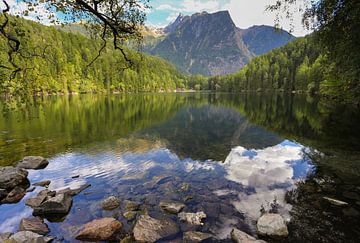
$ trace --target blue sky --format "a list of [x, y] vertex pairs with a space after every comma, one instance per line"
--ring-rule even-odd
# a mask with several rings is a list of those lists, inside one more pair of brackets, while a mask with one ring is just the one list
[[[147, 12], [147, 25], [158, 27], [163, 27], [175, 20], [179, 13], [186, 15], [190, 15], [197, 12], [207, 11], [211, 13], [223, 10], [228, 10], [236, 25], [241, 28], [247, 28], [254, 25], [274, 25], [275, 15], [276, 14], [265, 11], [266, 6], [277, 1], [275, 0], [150, 0], [151, 9]], [[292, 29], [294, 35], [301, 36], [309, 33], [302, 27], [301, 20], [301, 14], [299, 13], [294, 16], [293, 22], [287, 19], [281, 19], [282, 28], [286, 30]], [[15, 12], [24, 8], [24, 5], [21, 0], [9, 0], [7, 1]], [[39, 5], [36, 10], [43, 15], [49, 14], [43, 6]], [[43, 23], [48, 25], [46, 18], [44, 18]], [[34, 19], [35, 15], [27, 17]], [[0, 1], [0, 9], [2, 6], [2, 1]], [[290, 27], [292, 23], [294, 27]]]

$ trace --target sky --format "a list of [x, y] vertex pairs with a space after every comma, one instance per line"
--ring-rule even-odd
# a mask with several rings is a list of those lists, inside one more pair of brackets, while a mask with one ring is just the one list
[[[179, 14], [190, 15], [199, 12], [206, 11], [210, 13], [224, 10], [228, 10], [236, 26], [244, 29], [254, 25], [267, 25], [274, 26], [275, 14], [264, 10], [268, 5], [272, 4], [277, 0], [150, 0], [151, 9], [147, 10], [147, 20], [145, 24], [156, 27], [163, 27], [174, 21]], [[305, 30], [301, 22], [301, 13], [296, 13], [292, 22], [288, 19], [281, 19], [281, 27], [286, 30], [290, 31], [290, 29], [295, 36], [302, 36], [310, 32]], [[7, 2], [10, 4], [12, 12], [15, 12], [20, 10], [25, 7], [21, 0], [8, 0]], [[39, 5], [37, 11], [41, 13], [49, 14], [44, 6]], [[45, 24], [50, 24], [46, 18], [43, 18], [42, 23]], [[34, 14], [28, 17], [28, 18], [36, 20]], [[0, 8], [3, 9], [2, 1], [0, 1]], [[294, 25], [291, 28], [291, 22]]]

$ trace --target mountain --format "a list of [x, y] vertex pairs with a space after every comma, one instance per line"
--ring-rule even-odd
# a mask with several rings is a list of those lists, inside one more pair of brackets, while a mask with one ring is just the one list
[[279, 47], [287, 43], [295, 37], [288, 33], [268, 26], [255, 26], [245, 30], [237, 28], [232, 19], [228, 11], [221, 11], [212, 14], [205, 12], [195, 14], [191, 16], [187, 16], [179, 15], [177, 19], [171, 24], [164, 28], [165, 38], [151, 48], [147, 47], [146, 51], [153, 55], [159, 56], [171, 62], [184, 72], [190, 74], [200, 74], [209, 76], [214, 75], [221, 75], [233, 73], [238, 71], [254, 57], [258, 55], [266, 52], [274, 48]]

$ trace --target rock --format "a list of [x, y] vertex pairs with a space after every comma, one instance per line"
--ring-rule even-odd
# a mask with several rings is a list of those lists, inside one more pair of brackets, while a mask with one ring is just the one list
[[206, 218], [206, 214], [204, 212], [190, 213], [188, 213], [182, 212], [178, 214], [178, 218], [179, 217], [181, 221], [185, 221], [191, 224], [196, 225], [203, 225], [202, 220]]
[[81, 176], [79, 175], [75, 175], [70, 178], [74, 179], [79, 178]]
[[45, 235], [50, 232], [48, 227], [41, 218], [37, 217], [33, 217], [35, 218], [30, 218], [22, 219], [20, 223], [19, 230], [20, 231], [30, 231], [38, 234]]
[[51, 182], [50, 180], [46, 180], [44, 181], [33, 183], [33, 186], [41, 186], [42, 187], [49, 186]]
[[8, 190], [10, 190], [21, 184], [27, 183], [27, 179], [28, 173], [26, 170], [18, 168], [8, 166], [6, 167], [0, 167], [0, 188]]
[[124, 218], [128, 220], [129, 221], [134, 220], [136, 218], [137, 214], [137, 212], [135, 211], [128, 211], [123, 214]]
[[156, 242], [157, 240], [177, 234], [179, 232], [179, 228], [177, 224], [176, 224], [172, 221], [155, 219], [151, 217], [148, 215], [141, 215], [135, 226], [133, 231], [134, 237], [136, 241], [145, 242]]
[[160, 206], [163, 210], [173, 214], [176, 214], [180, 212], [186, 205], [182, 203], [176, 202], [166, 202], [162, 201], [161, 203], [160, 201]]
[[258, 219], [257, 224], [257, 229], [259, 234], [261, 235], [265, 235], [271, 237], [284, 237], [288, 236], [288, 230], [284, 220], [281, 215], [277, 214], [270, 213], [266, 213]]
[[183, 242], [190, 243], [201, 242], [208, 239], [212, 237], [212, 235], [207, 233], [191, 231], [187, 232], [185, 232], [183, 238]]
[[62, 194], [68, 194], [72, 196], [75, 196], [79, 194], [86, 189], [92, 186], [90, 185], [92, 184], [85, 184], [79, 187], [80, 188], [74, 189], [66, 188], [58, 191], [57, 193]]
[[18, 168], [29, 169], [33, 169], [37, 170], [40, 169], [44, 169], [49, 163], [47, 160], [42, 157], [38, 156], [26, 156], [28, 157], [24, 157], [22, 161], [21, 160], [17, 166]]
[[33, 214], [36, 215], [57, 214], [67, 214], [69, 211], [71, 207], [72, 203], [72, 198], [70, 195], [66, 194], [58, 194], [54, 197], [50, 198], [43, 202], [40, 206], [36, 207], [34, 207], [34, 211]]
[[102, 218], [100, 219], [96, 219], [84, 225], [82, 229], [78, 235], [76, 237], [77, 240], [86, 241], [97, 241], [114, 240], [117, 238], [116, 236], [121, 230], [123, 226], [121, 222], [118, 221], [113, 218]]
[[250, 235], [244, 232], [237, 229], [233, 229], [231, 232], [231, 239], [236, 243], [266, 243], [266, 242], [262, 240], [258, 240]]
[[136, 202], [130, 201], [126, 200], [128, 201], [125, 201], [125, 210], [128, 211], [138, 211], [140, 207], [140, 204]]
[[24, 243], [30, 243], [28, 242], [35, 243], [45, 243], [49, 242], [53, 240], [53, 238], [49, 237], [45, 237], [43, 236], [30, 231], [20, 231], [16, 233], [9, 238], [9, 242]]
[[56, 192], [46, 189], [41, 191], [40, 191], [36, 197], [34, 198], [30, 198], [24, 203], [28, 206], [33, 207], [31, 208], [38, 207], [47, 199], [54, 196]]
[[0, 187], [0, 201], [1, 199], [6, 197], [8, 193], [5, 189], [1, 189]]
[[37, 188], [34, 187], [32, 187], [27, 190], [25, 191], [28, 192], [32, 192]]
[[102, 208], [105, 210], [113, 210], [119, 207], [120, 205], [120, 200], [114, 196], [111, 196], [102, 201]]
[[24, 197], [26, 193], [26, 189], [17, 186], [12, 190], [11, 191], [6, 197], [6, 198], [1, 201], [3, 203], [16, 203], [20, 201]]
[[346, 206], [349, 204], [346, 202], [335, 199], [327, 197], [323, 197], [323, 199], [324, 199], [330, 203], [336, 206]]
[[5, 242], [5, 240], [7, 240], [11, 237], [12, 233], [6, 232], [8, 233], [0, 233], [0, 242]]

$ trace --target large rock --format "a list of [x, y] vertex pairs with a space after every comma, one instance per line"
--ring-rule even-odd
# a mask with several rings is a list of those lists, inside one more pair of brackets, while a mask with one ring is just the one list
[[121, 222], [118, 221], [113, 218], [104, 218], [100, 219], [97, 219], [85, 224], [80, 232], [76, 237], [77, 240], [86, 241], [97, 241], [114, 240], [116, 239], [116, 235], [120, 232], [123, 226]]
[[233, 229], [231, 232], [231, 239], [236, 243], [266, 243], [266, 242], [262, 240], [258, 240], [250, 235], [244, 232], [237, 229]]
[[284, 220], [281, 215], [277, 214], [270, 213], [266, 213], [258, 219], [257, 224], [257, 229], [259, 234], [271, 237], [284, 237], [288, 236], [288, 230]]
[[202, 221], [206, 218], [206, 214], [204, 212], [190, 213], [189, 213], [182, 212], [178, 214], [178, 218], [179, 217], [181, 221], [185, 221], [191, 224], [196, 225], [203, 225], [203, 223]]
[[45, 243], [50, 242], [54, 239], [50, 237], [45, 237], [43, 236], [30, 231], [21, 231], [16, 233], [9, 238], [9, 242], [24, 243]]
[[38, 234], [45, 235], [48, 233], [49, 233], [49, 229], [47, 225], [44, 223], [43, 219], [39, 218], [40, 217], [36, 217], [34, 218], [30, 218], [22, 219], [20, 223], [19, 231], [30, 231]]
[[141, 215], [134, 228], [133, 232], [135, 240], [142, 242], [156, 242], [157, 240], [177, 234], [179, 232], [179, 228], [177, 224], [172, 221], [155, 219], [151, 217], [148, 215]]
[[8, 166], [6, 167], [0, 167], [0, 188], [8, 190], [10, 190], [21, 184], [28, 182], [27, 178], [28, 174], [26, 170], [18, 168]]
[[12, 233], [8, 232], [6, 233], [0, 233], [0, 241], [1, 243], [6, 241], [4, 240], [7, 240], [11, 237]]
[[167, 202], [163, 201], [161, 202], [160, 203], [160, 207], [165, 211], [170, 213], [175, 214], [179, 213], [186, 205], [182, 203], [176, 202]]
[[106, 210], [113, 210], [119, 207], [120, 205], [120, 200], [114, 196], [111, 196], [109, 197], [104, 200], [103, 200], [101, 204], [103, 209]]
[[201, 232], [189, 231], [190, 232], [185, 232], [183, 236], [183, 242], [190, 243], [192, 243], [201, 242], [211, 238], [213, 236], [210, 234]]
[[1, 201], [3, 203], [9, 203], [7, 204], [15, 203], [19, 202], [24, 197], [26, 193], [26, 189], [25, 189], [21, 187], [17, 186], [9, 192], [6, 198]]
[[49, 163], [47, 160], [42, 157], [38, 156], [26, 156], [28, 157], [24, 157], [22, 161], [21, 160], [17, 166], [17, 167], [27, 169], [36, 169], [34, 170], [40, 169], [44, 169]]
[[71, 195], [69, 195], [65, 193], [66, 194], [57, 194], [57, 195], [46, 200], [39, 205], [41, 206], [34, 207], [34, 211], [33, 214], [36, 215], [40, 215], [61, 214], [67, 214], [69, 211], [71, 207], [72, 203], [72, 199]]

